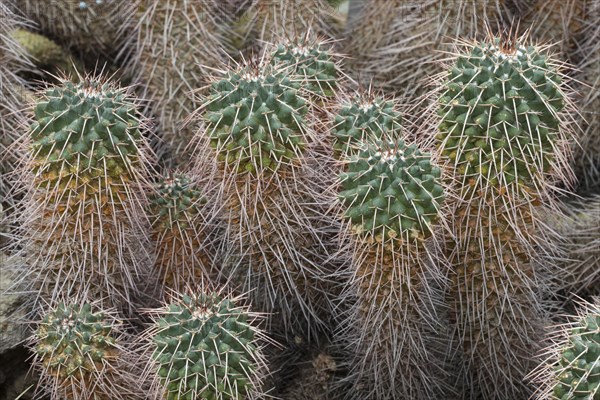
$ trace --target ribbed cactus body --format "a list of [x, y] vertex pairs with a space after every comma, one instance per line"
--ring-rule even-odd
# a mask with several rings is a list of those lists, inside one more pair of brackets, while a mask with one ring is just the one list
[[249, 66], [229, 73], [223, 78], [213, 84], [205, 118], [207, 122], [206, 130], [221, 162], [239, 172], [252, 172], [275, 171], [299, 158], [307, 142], [304, 131], [304, 118], [307, 112], [306, 101], [297, 90], [297, 84], [285, 72], [270, 66], [262, 70], [257, 66]]
[[237, 42], [240, 50], [260, 49], [267, 43], [277, 43], [284, 38], [301, 36], [310, 33], [325, 37], [332, 38], [339, 29], [340, 19], [334, 8], [324, 0], [258, 0], [253, 2], [240, 20], [237, 27], [238, 35], [242, 40]]
[[545, 205], [553, 206], [550, 193], [552, 185], [561, 179], [569, 183], [573, 175], [568, 166], [567, 119], [565, 112], [570, 104], [564, 89], [565, 83], [557, 62], [547, 55], [543, 48], [523, 45], [519, 37], [503, 37], [470, 44], [458, 49], [441, 86], [438, 113], [440, 117], [438, 140], [439, 149], [452, 171], [457, 196], [453, 205], [451, 224], [452, 235], [446, 245], [446, 254], [452, 266], [450, 296], [458, 346], [463, 349], [461, 372], [469, 395], [486, 399], [507, 398], [527, 398], [533, 389], [522, 381], [536, 363], [537, 352], [543, 344], [543, 330], [546, 316], [543, 302], [546, 268], [540, 260], [543, 253], [555, 258], [553, 230], [547, 228], [539, 213]]
[[124, 363], [125, 359], [124, 339], [119, 322], [112, 315], [99, 311], [92, 311], [92, 306], [87, 303], [81, 305], [61, 302], [47, 312], [38, 324], [37, 329], [31, 341], [32, 349], [35, 354], [35, 365], [41, 372], [41, 384], [37, 389], [55, 400], [63, 399], [74, 400], [90, 400], [129, 399], [140, 398], [133, 388], [125, 386], [132, 383], [123, 380], [128, 376]]
[[30, 154], [20, 174], [29, 185], [25, 206], [27, 210], [22, 217], [22, 245], [30, 269], [28, 273], [39, 296], [47, 301], [66, 295], [76, 298], [103, 300], [103, 304], [118, 307], [131, 307], [131, 297], [136, 291], [135, 279], [148, 269], [148, 260], [146, 222], [143, 211], [145, 196], [143, 185], [146, 175], [148, 149], [140, 130], [140, 123], [135, 103], [125, 91], [99, 79], [89, 78], [78, 84], [66, 81], [60, 86], [48, 88], [34, 106], [35, 119], [30, 130]]
[[188, 287], [200, 285], [209, 279], [210, 266], [213, 261], [207, 252], [206, 233], [203, 225], [202, 208], [206, 201], [196, 183], [185, 174], [176, 173], [159, 181], [156, 186], [154, 195], [150, 197], [150, 207], [153, 238], [156, 245], [156, 265], [165, 287], [179, 291], [183, 291]]
[[440, 98], [439, 114], [442, 118], [439, 137], [442, 142], [441, 149], [443, 155], [449, 158], [460, 175], [478, 187], [483, 187], [489, 184], [496, 188], [508, 185], [533, 187], [540, 174], [548, 173], [558, 162], [555, 149], [559, 146], [560, 136], [558, 115], [565, 108], [566, 100], [561, 90], [561, 77], [546, 55], [533, 46], [520, 46], [514, 49], [502, 49], [500, 41], [474, 46], [469, 53], [458, 56], [446, 79], [445, 89]]
[[368, 93], [362, 93], [345, 102], [335, 116], [332, 132], [334, 137], [334, 149], [337, 155], [342, 157], [349, 156], [358, 152], [363, 144], [379, 140], [383, 140], [387, 137], [394, 139], [398, 138], [400, 134], [402, 118], [397, 106], [394, 101]]
[[272, 62], [277, 63], [281, 63], [285, 68], [289, 68], [291, 73], [298, 75], [307, 86], [305, 89], [318, 97], [329, 97], [334, 95], [337, 88], [340, 73], [331, 49], [325, 43], [315, 40], [311, 40], [305, 36], [305, 38], [278, 44], [271, 54]]
[[28, 57], [40, 70], [49, 71], [55, 75], [62, 74], [70, 75], [74, 77], [76, 69], [82, 70], [82, 66], [73, 67], [74, 62], [66, 51], [56, 43], [44, 36], [25, 29], [18, 29], [12, 32], [13, 37], [26, 52]]
[[103, 0], [99, 1], [91, 0], [82, 1], [78, 0], [55, 0], [42, 2], [35, 0], [10, 0], [27, 18], [35, 22], [43, 33], [51, 37], [59, 40], [68, 47], [82, 54], [113, 54], [123, 40], [127, 29], [130, 29], [136, 4], [132, 2], [124, 2], [113, 0]]
[[401, 139], [395, 142], [381, 143], [367, 146], [348, 166], [348, 170], [341, 175], [343, 191], [339, 194], [342, 205], [347, 209], [345, 216], [350, 220], [357, 233], [371, 237], [376, 241], [383, 242], [396, 239], [401, 240], [405, 236], [411, 238], [418, 238], [430, 233], [432, 222], [438, 217], [443, 191], [442, 187], [437, 183], [440, 177], [440, 169], [432, 165], [431, 160], [413, 145], [407, 147]]
[[184, 120], [200, 105], [192, 92], [206, 85], [207, 79], [226, 59], [222, 36], [229, 16], [221, 10], [222, 2], [212, 1], [168, 0], [141, 0], [136, 17], [138, 24], [129, 41], [136, 44], [128, 68], [134, 77], [134, 81], [140, 84], [140, 97], [150, 100], [147, 113], [157, 117], [158, 133], [161, 141], [157, 146], [157, 153], [167, 165], [182, 166], [189, 160], [189, 153], [186, 148], [193, 134], [195, 127], [186, 125]]
[[193, 297], [184, 296], [178, 301], [171, 304], [159, 314], [151, 337], [154, 349], [152, 356], [157, 365], [157, 372], [164, 397], [159, 397], [171, 400], [203, 398], [216, 400], [243, 399], [250, 397], [260, 391], [260, 374], [263, 367], [259, 345], [260, 335], [253, 323], [253, 314], [235, 304], [233, 300], [222, 297], [214, 293], [207, 294], [203, 293]]
[[401, 138], [391, 142], [382, 142], [365, 145], [362, 151], [350, 160], [346, 172], [340, 175], [342, 189], [339, 196], [349, 227], [347, 232], [352, 245], [352, 273], [344, 295], [355, 299], [350, 314], [344, 322], [340, 337], [352, 355], [348, 363], [351, 372], [348, 381], [351, 385], [346, 394], [347, 399], [427, 399], [441, 393], [443, 374], [438, 344], [433, 342], [428, 326], [442, 332], [443, 326], [435, 316], [438, 311], [432, 305], [439, 301], [439, 294], [432, 288], [440, 273], [426, 261], [431, 255], [431, 243], [425, 242], [434, 232], [432, 224], [438, 219], [444, 195], [440, 180], [440, 169], [433, 165], [429, 155], [412, 145], [405, 145]]

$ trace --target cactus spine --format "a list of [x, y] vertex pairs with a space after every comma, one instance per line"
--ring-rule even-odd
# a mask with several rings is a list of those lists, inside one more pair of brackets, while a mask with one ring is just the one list
[[40, 372], [41, 379], [36, 393], [47, 395], [53, 400], [77, 400], [142, 399], [141, 395], [131, 389], [137, 387], [130, 371], [131, 366], [127, 347], [127, 337], [123, 330], [121, 322], [109, 312], [93, 311], [93, 306], [87, 303], [82, 304], [61, 302], [49, 309], [38, 323], [36, 331], [29, 343], [35, 355], [34, 364]]
[[160, 180], [156, 186], [155, 193], [150, 199], [150, 208], [153, 239], [156, 245], [156, 265], [164, 286], [179, 292], [183, 291], [188, 287], [194, 287], [205, 284], [210, 277], [210, 266], [212, 261], [207, 251], [206, 234], [201, 214], [203, 205], [206, 201], [200, 191], [196, 182], [185, 174], [174, 173], [169, 176]]
[[457, 198], [453, 205], [452, 238], [447, 247], [447, 254], [453, 266], [451, 295], [457, 335], [464, 352], [462, 361], [468, 390], [473, 398], [525, 398], [531, 389], [521, 382], [535, 364], [535, 356], [543, 340], [544, 312], [541, 304], [543, 271], [533, 268], [540, 252], [552, 253], [548, 230], [538, 214], [542, 205], [552, 206], [550, 187], [560, 179], [570, 181], [572, 174], [568, 166], [567, 113], [569, 102], [558, 63], [546, 55], [545, 48], [524, 45], [521, 39], [511, 35], [500, 38], [489, 38], [484, 42], [476, 42], [457, 49], [456, 55], [440, 88], [438, 146], [454, 176]]
[[342, 190], [339, 195], [348, 224], [348, 231], [353, 249], [353, 269], [345, 296], [357, 298], [348, 317], [344, 322], [342, 334], [351, 334], [348, 348], [354, 355], [349, 364], [351, 387], [345, 397], [350, 399], [429, 399], [440, 393], [442, 370], [433, 341], [428, 339], [428, 326], [441, 329], [433, 304], [442, 297], [433, 290], [435, 280], [440, 278], [440, 272], [429, 264], [432, 256], [431, 243], [426, 241], [434, 231], [433, 223], [439, 218], [443, 197], [443, 190], [440, 184], [440, 169], [433, 165], [429, 155], [421, 152], [415, 145], [405, 145], [401, 138], [388, 142], [366, 143], [358, 155], [353, 156], [341, 176]]
[[197, 158], [198, 174], [216, 165], [211, 187], [220, 187], [217, 197], [208, 202], [223, 210], [216, 210], [210, 215], [218, 215], [224, 228], [222, 243], [229, 245], [223, 250], [226, 261], [222, 270], [223, 276], [245, 291], [251, 291], [253, 305], [262, 311], [282, 313], [270, 321], [281, 321], [289, 334], [293, 330], [315, 332], [320, 324], [319, 311], [322, 305], [321, 281], [330, 256], [324, 243], [323, 232], [336, 224], [326, 215], [327, 199], [314, 189], [326, 178], [312, 171], [315, 136], [305, 119], [307, 112], [307, 102], [298, 90], [299, 83], [286, 70], [262, 60], [238, 66], [214, 81], [204, 106], [198, 113], [204, 123], [206, 131], [199, 131], [197, 137], [199, 151]]
[[137, 105], [127, 91], [99, 78], [87, 77], [77, 84], [65, 80], [61, 85], [47, 89], [34, 106], [35, 119], [29, 131], [28, 156], [20, 175], [28, 185], [21, 230], [21, 243], [28, 267], [24, 273], [40, 297], [51, 304], [59, 295], [84, 300], [102, 300], [101, 304], [118, 308], [132, 307], [132, 296], [137, 292], [135, 279], [141, 277], [149, 266], [147, 223], [144, 210], [146, 200], [144, 187], [147, 173], [148, 147], [142, 135]]
[[151, 373], [155, 376], [156, 393], [154, 398], [171, 400], [188, 399], [239, 400], [257, 397], [261, 392], [261, 383], [266, 370], [261, 347], [265, 338], [257, 326], [257, 316], [243, 306], [238, 305], [239, 298], [228, 298], [216, 293], [201, 293], [197, 295], [182, 295], [162, 310], [157, 310], [154, 325], [147, 331], [147, 337], [151, 342], [153, 365]]

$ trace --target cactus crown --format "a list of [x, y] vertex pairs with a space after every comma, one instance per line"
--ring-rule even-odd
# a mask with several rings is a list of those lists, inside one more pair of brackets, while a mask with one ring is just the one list
[[309, 92], [313, 93], [319, 96], [331, 96], [335, 93], [339, 72], [330, 50], [326, 48], [324, 43], [315, 40], [311, 41], [307, 38], [292, 42], [278, 44], [272, 54], [272, 63], [280, 63], [287, 68], [290, 68], [294, 74], [299, 75], [303, 82], [307, 82]]
[[357, 154], [363, 142], [367, 142], [373, 140], [381, 140], [386, 137], [395, 138], [399, 137], [401, 128], [401, 116], [397, 109], [394, 102], [374, 95], [370, 93], [360, 94], [352, 99], [350, 103], [342, 107], [335, 119], [335, 125], [333, 128], [333, 132], [335, 140], [334, 145], [334, 149], [338, 154], [345, 155]]
[[445, 80], [440, 100], [439, 114], [442, 118], [439, 136], [442, 154], [452, 162], [461, 176], [467, 178], [471, 185], [500, 187], [514, 183], [531, 187], [535, 186], [542, 174], [550, 171], [556, 164], [556, 147], [559, 136], [559, 114], [566, 104], [566, 99], [561, 90], [561, 76], [556, 67], [538, 47], [521, 45], [518, 39], [493, 39], [486, 43], [474, 44], [469, 52], [458, 55]]
[[556, 373], [558, 380], [553, 389], [555, 399], [566, 400], [575, 400], [596, 399], [600, 391], [600, 314], [597, 310], [580, 318], [578, 324], [570, 330], [567, 345], [561, 350]]
[[37, 343], [35, 351], [50, 374], [62, 380], [69, 378], [78, 379], [94, 371], [101, 371], [107, 360], [117, 357], [119, 353], [116, 342], [112, 334], [114, 326], [102, 312], [93, 313], [89, 304], [81, 305], [60, 303], [54, 310], [45, 315], [35, 334]]
[[216, 149], [219, 161], [239, 172], [273, 172], [299, 158], [306, 144], [304, 120], [307, 110], [304, 99], [298, 94], [298, 85], [287, 73], [285, 69], [260, 63], [250, 63], [241, 66], [236, 70], [228, 71], [223, 78], [212, 84], [209, 98], [206, 103], [205, 118], [212, 147]]
[[150, 199], [152, 212], [155, 217], [153, 224], [155, 229], [167, 230], [173, 228], [175, 224], [181, 229], [185, 229], [190, 221], [191, 216], [198, 215], [200, 206], [206, 202], [206, 200], [187, 175], [175, 173], [171, 177], [161, 179], [156, 186], [157, 189], [155, 195]]
[[406, 145], [400, 138], [395, 141], [366, 144], [357, 156], [352, 157], [347, 172], [341, 174], [342, 190], [339, 194], [340, 201], [346, 209], [345, 215], [351, 222], [356, 232], [382, 242], [390, 240], [402, 240], [406, 238], [423, 238], [431, 235], [431, 225], [438, 217], [440, 207], [443, 200], [443, 189], [439, 182], [441, 171], [432, 164], [429, 155], [422, 153], [415, 145]]
[[66, 81], [61, 86], [48, 89], [43, 99], [35, 105], [35, 121], [31, 130], [32, 152], [36, 160], [34, 171], [45, 176], [43, 183], [53, 187], [66, 176], [65, 182], [69, 180], [69, 174], [77, 174], [81, 181], [107, 176], [113, 179], [120, 179], [124, 173], [131, 172], [130, 167], [138, 162], [138, 142], [141, 138], [135, 104], [127, 98], [125, 91], [102, 81], [88, 78], [77, 84]]
[[169, 305], [167, 310], [157, 322], [157, 330], [153, 338], [156, 348], [153, 357], [159, 364], [159, 375], [167, 393], [166, 399], [241, 399], [253, 389], [255, 384], [254, 377], [258, 367], [257, 356], [258, 349], [255, 343], [255, 329], [250, 325], [248, 313], [234, 304], [231, 300], [222, 298], [216, 294], [201, 294], [197, 297], [183, 296], [181, 301]]

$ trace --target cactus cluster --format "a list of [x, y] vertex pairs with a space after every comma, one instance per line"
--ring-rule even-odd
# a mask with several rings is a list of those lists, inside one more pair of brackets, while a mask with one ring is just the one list
[[215, 292], [191, 296], [185, 295], [160, 312], [149, 335], [154, 345], [152, 357], [155, 361], [160, 385], [158, 398], [171, 400], [186, 399], [207, 399], [221, 400], [246, 398], [254, 393], [260, 384], [264, 367], [260, 347], [261, 334], [254, 325], [256, 318], [244, 308], [237, 306], [236, 301], [223, 297]]
[[[0, 223], [1, 247], [0, 272], [10, 272], [11, 299], [31, 298], [13, 308], [34, 326], [29, 348], [40, 377], [34, 397], [73, 400], [314, 398], [332, 400], [525, 399], [598, 400], [598, 305], [584, 304], [579, 316], [549, 337], [550, 326], [566, 322], [560, 311], [573, 309], [575, 298], [598, 295], [598, 198], [569, 199], [576, 176], [581, 179], [577, 194], [593, 194], [600, 179], [597, 103], [600, 5], [597, 0], [362, 0], [218, 0], [54, 1], [0, 0]], [[18, 314], [6, 317], [3, 300], [0, 319], [13, 324]], [[581, 126], [584, 136], [579, 149], [576, 131]], [[40, 88], [31, 95], [21, 88]]]

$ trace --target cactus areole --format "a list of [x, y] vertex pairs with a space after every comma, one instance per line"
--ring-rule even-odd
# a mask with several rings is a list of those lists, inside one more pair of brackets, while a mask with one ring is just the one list
[[541, 175], [551, 171], [556, 142], [559, 135], [559, 113], [565, 107], [566, 101], [560, 89], [561, 78], [555, 67], [536, 47], [505, 43], [505, 39], [496, 39], [488, 43], [473, 45], [468, 53], [459, 54], [444, 83], [439, 103], [441, 151], [454, 165], [459, 175], [466, 177], [470, 184], [480, 187], [490, 184], [495, 187], [516, 183], [530, 186], [538, 182]]

